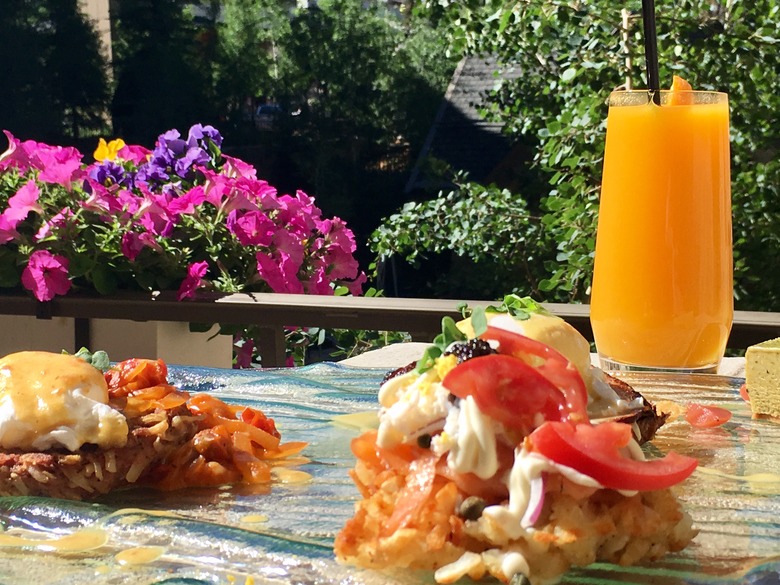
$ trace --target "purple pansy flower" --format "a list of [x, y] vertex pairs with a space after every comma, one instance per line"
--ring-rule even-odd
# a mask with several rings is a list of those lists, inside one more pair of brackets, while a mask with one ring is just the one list
[[88, 172], [89, 177], [101, 185], [108, 187], [115, 185], [120, 185], [127, 188], [132, 188], [134, 178], [133, 174], [126, 171], [122, 165], [110, 160], [104, 161], [91, 165]]
[[223, 138], [219, 132], [211, 125], [207, 125], [195, 124], [190, 128], [188, 136], [190, 141], [194, 140], [203, 145], [207, 139], [214, 143], [219, 149], [222, 146]]

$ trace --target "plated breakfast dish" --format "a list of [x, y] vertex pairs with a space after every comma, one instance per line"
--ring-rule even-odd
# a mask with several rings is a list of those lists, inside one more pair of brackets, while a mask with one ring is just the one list
[[353, 440], [352, 450], [357, 460], [351, 475], [361, 495], [354, 514], [335, 538], [335, 552], [339, 561], [373, 569], [414, 568], [433, 570], [437, 583], [452, 583], [465, 576], [478, 579], [489, 574], [503, 582], [542, 584], [556, 581], [572, 566], [584, 567], [598, 560], [627, 566], [657, 559], [687, 546], [697, 533], [671, 489], [692, 474], [698, 461], [671, 451], [662, 457], [646, 458], [640, 444], [652, 438], [665, 419], [638, 392], [591, 366], [588, 342], [571, 326], [526, 299], [510, 298], [509, 302], [458, 322], [444, 320], [442, 334], [419, 361], [387, 376], [379, 389], [379, 426]]
[[283, 443], [274, 421], [257, 408], [230, 405], [206, 393], [192, 394], [181, 391], [168, 383], [166, 364], [160, 360], [132, 359], [110, 366], [104, 355], [105, 372], [98, 368], [96, 357], [29, 351], [11, 354], [0, 359], [0, 495], [27, 495], [88, 500], [126, 486], [142, 485], [169, 490], [185, 487], [204, 487], [228, 484], [270, 482], [273, 463], [296, 454], [307, 445], [303, 442]]
[[[326, 362], [303, 367], [274, 370], [229, 370], [169, 365], [168, 382], [191, 393], [206, 392], [229, 404], [245, 404], [272, 416], [285, 441], [307, 441], [304, 454], [309, 463], [299, 465], [300, 456], [288, 457], [272, 469], [273, 483], [225, 488], [151, 492], [147, 489], [121, 489], [94, 502], [43, 498], [0, 498], [0, 562], [5, 583], [49, 583], [53, 574], [62, 585], [113, 585], [178, 581], [190, 583], [305, 583], [371, 585], [420, 585], [434, 583], [431, 571], [368, 571], [335, 561], [333, 539], [353, 514], [358, 491], [347, 473], [356, 466], [349, 442], [377, 420], [377, 392], [386, 371]], [[693, 429], [682, 417], [667, 420], [647, 448], [649, 456], [676, 450], [700, 461], [695, 473], [673, 489], [700, 531], [691, 546], [659, 561], [624, 567], [601, 563], [566, 573], [563, 583], [608, 583], [676, 585], [681, 582], [732, 585], [772, 582], [772, 571], [780, 571], [776, 558], [780, 539], [776, 519], [780, 482], [771, 470], [780, 468], [780, 424], [751, 418], [750, 406], [738, 394], [743, 379], [718, 376], [632, 373], [620, 377], [657, 405], [668, 399], [683, 404], [704, 400], [733, 411], [733, 419], [718, 428]], [[91, 535], [101, 530], [108, 544], [78, 552], [53, 550], [83, 528]], [[135, 554], [156, 552], [163, 555], [134, 565], [122, 564]], [[3, 543], [16, 536], [25, 546], [16, 550]], [[35, 548], [33, 541], [46, 539], [46, 548]], [[498, 583], [490, 577], [481, 583]], [[374, 410], [372, 420], [364, 413]]]

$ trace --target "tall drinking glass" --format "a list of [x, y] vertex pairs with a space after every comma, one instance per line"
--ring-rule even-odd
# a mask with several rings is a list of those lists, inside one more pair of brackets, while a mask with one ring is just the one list
[[646, 91], [615, 91], [610, 96], [591, 302], [591, 325], [603, 369], [650, 369], [713, 372], [723, 356], [733, 317], [733, 274], [728, 97], [725, 93], [698, 91], [660, 91], [660, 105], [653, 102], [651, 94]]

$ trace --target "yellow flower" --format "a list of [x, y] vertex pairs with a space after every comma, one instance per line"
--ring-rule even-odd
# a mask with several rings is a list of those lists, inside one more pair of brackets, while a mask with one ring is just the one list
[[121, 139], [114, 139], [107, 143], [104, 138], [100, 138], [98, 145], [94, 153], [94, 157], [96, 161], [113, 160], [116, 158], [118, 151], [122, 149], [125, 145], [125, 142]]

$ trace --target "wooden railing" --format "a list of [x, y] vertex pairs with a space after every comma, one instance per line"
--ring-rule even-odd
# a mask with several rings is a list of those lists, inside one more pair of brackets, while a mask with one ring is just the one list
[[[473, 307], [494, 304], [486, 301], [372, 297], [342, 297], [262, 293], [252, 294], [201, 294], [194, 299], [177, 301], [174, 293], [153, 293], [128, 293], [108, 297], [68, 295], [43, 304], [26, 295], [0, 295], [0, 315], [26, 315], [40, 318], [67, 317], [76, 319], [74, 347], [90, 347], [90, 321], [97, 319], [124, 319], [136, 321], [162, 321], [256, 325], [268, 333], [261, 338], [259, 349], [263, 365], [269, 367], [283, 365], [285, 356], [284, 327], [296, 326], [408, 332], [414, 340], [429, 341], [440, 331], [442, 316], [459, 317], [458, 306], [462, 301]], [[737, 311], [728, 344], [729, 349], [744, 349], [753, 344], [780, 336], [780, 313]], [[577, 304], [545, 304], [546, 308], [568, 321], [588, 339], [593, 340], [589, 319], [589, 306]]]

